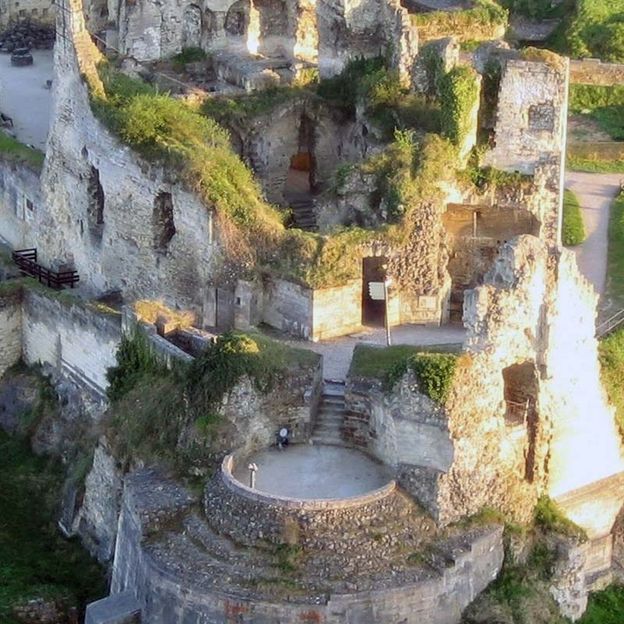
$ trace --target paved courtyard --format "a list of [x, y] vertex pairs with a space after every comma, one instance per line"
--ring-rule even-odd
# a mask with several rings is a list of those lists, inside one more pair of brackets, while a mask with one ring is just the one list
[[52, 90], [45, 88], [46, 81], [53, 79], [53, 50], [32, 50], [34, 65], [23, 67], [13, 67], [10, 62], [10, 54], [0, 54], [0, 111], [13, 119], [14, 126], [13, 131], [20, 142], [31, 145], [41, 150], [45, 148], [49, 127], [52, 102]]
[[313, 445], [294, 445], [282, 450], [275, 448], [260, 452], [241, 462], [234, 472], [234, 476], [245, 485], [249, 485], [249, 476], [248, 463], [254, 461], [258, 467], [256, 475], [256, 489], [275, 495], [304, 499], [320, 499], [343, 498], [359, 495], [380, 488], [391, 480], [389, 473], [382, 465], [375, 462], [359, 451], [340, 447]]

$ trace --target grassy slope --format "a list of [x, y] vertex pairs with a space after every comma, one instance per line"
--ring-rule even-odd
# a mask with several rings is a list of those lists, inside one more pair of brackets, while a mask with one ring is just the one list
[[604, 590], [591, 595], [586, 613], [582, 617], [577, 624], [621, 624], [624, 619], [624, 587], [620, 585], [613, 585]]
[[574, 246], [582, 243], [585, 239], [585, 230], [580, 205], [576, 196], [572, 191], [566, 189], [564, 192], [563, 215], [562, 241], [565, 246]]
[[62, 539], [54, 522], [54, 511], [60, 499], [61, 471], [51, 460], [33, 456], [25, 442], [11, 438], [0, 430], [0, 620], [5, 624], [11, 624], [15, 621], [10, 614], [12, 606], [35, 597], [67, 597], [68, 604], [82, 604], [105, 594], [105, 585], [102, 571], [88, 556], [79, 544]]
[[624, 307], [624, 194], [620, 194], [616, 199], [612, 205], [609, 225], [609, 231], [607, 279], [607, 295], [609, 299], [613, 300], [618, 309]]
[[616, 406], [616, 417], [621, 431], [624, 431], [624, 387], [621, 380], [624, 379], [624, 330], [620, 330], [612, 334], [599, 342], [599, 357], [601, 365], [601, 375], [603, 383], [610, 400]]

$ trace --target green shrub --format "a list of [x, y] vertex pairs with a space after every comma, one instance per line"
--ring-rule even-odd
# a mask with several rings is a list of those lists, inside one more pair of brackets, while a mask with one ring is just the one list
[[420, 41], [428, 41], [445, 37], [454, 36], [460, 41], [482, 41], [500, 38], [504, 35], [508, 22], [508, 11], [492, 0], [476, 0], [473, 8], [461, 11], [437, 11], [421, 13], [416, 13], [411, 15], [412, 24], [418, 28], [418, 33]]
[[546, 19], [554, 17], [559, 13], [558, 8], [553, 2], [541, 0], [500, 0], [500, 4], [511, 12], [517, 14], [523, 15], [535, 19]]
[[184, 49], [171, 59], [175, 67], [179, 70], [183, 70], [185, 65], [189, 63], [199, 62], [205, 60], [207, 56], [206, 52], [200, 48], [196, 47], [190, 47]]
[[576, 195], [571, 191], [567, 189], [564, 192], [562, 223], [562, 241], [564, 246], [574, 246], [582, 243], [585, 239], [585, 231], [581, 208]]
[[462, 146], [472, 127], [472, 113], [479, 100], [480, 95], [478, 81], [476, 72], [467, 66], [457, 66], [440, 79], [441, 118], [442, 134], [457, 146]]
[[[211, 467], [221, 448], [217, 448], [221, 403], [223, 398], [243, 376], [248, 376], [260, 392], [269, 392], [281, 373], [318, 365], [319, 356], [308, 350], [295, 349], [257, 334], [225, 333], [202, 355], [189, 364], [181, 364], [171, 370], [164, 369], [145, 348], [144, 339], [134, 336], [125, 340], [118, 354], [119, 362], [117, 368], [111, 370], [112, 376], [121, 380], [112, 393], [113, 404], [110, 416], [109, 434], [119, 457], [128, 459], [139, 458], [166, 462], [183, 476], [189, 476], [195, 466], [204, 470]], [[197, 435], [190, 441], [183, 442], [183, 435], [194, 429]]]
[[567, 518], [557, 504], [547, 496], [541, 496], [538, 500], [534, 512], [535, 525], [540, 528], [567, 536], [583, 540], [587, 540], [587, 534], [583, 529]]

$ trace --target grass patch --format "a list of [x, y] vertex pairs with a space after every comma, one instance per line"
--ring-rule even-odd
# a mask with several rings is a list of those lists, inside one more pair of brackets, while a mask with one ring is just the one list
[[608, 231], [607, 287], [607, 296], [620, 308], [624, 307], [624, 193], [620, 193], [613, 202], [611, 208]]
[[87, 602], [106, 595], [106, 586], [103, 572], [88, 556], [79, 544], [62, 539], [55, 524], [54, 514], [61, 496], [62, 470], [58, 463], [48, 458], [33, 456], [26, 441], [11, 438], [0, 430], [0, 620], [6, 624], [12, 624], [17, 621], [11, 616], [12, 608], [36, 597], [55, 598], [68, 605], [84, 606]]
[[596, 121], [602, 130], [609, 134], [615, 140], [624, 140], [624, 86], [570, 85], [570, 104], [569, 109], [571, 113], [587, 115]]
[[433, 345], [420, 347], [404, 345], [397, 345], [384, 348], [361, 346], [356, 347], [350, 369], [349, 375], [381, 379], [387, 389], [391, 389], [395, 384], [409, 369], [413, 371], [417, 377], [420, 391], [433, 400], [439, 403], [444, 403], [448, 395], [454, 376], [457, 360], [457, 354], [461, 349], [461, 345]]
[[12, 137], [0, 131], [0, 156], [10, 161], [26, 165], [38, 172], [41, 171], [45, 157], [44, 153], [37, 149], [31, 148], [21, 143]]
[[624, 439], [624, 385], [621, 383], [624, 378], [624, 330], [621, 329], [611, 334], [603, 339], [599, 342], [599, 359], [601, 367], [601, 379], [608, 396], [609, 400], [616, 408], [616, 417], [620, 433]]
[[562, 224], [562, 241], [565, 246], [574, 246], [584, 242], [586, 235], [580, 205], [576, 196], [572, 191], [565, 189], [564, 194]]
[[618, 584], [607, 587], [605, 590], [590, 594], [587, 610], [583, 616], [578, 620], [578, 624], [621, 624], [624, 618], [624, 586]]
[[583, 529], [565, 516], [560, 508], [553, 500], [546, 496], [541, 496], [538, 500], [534, 512], [535, 524], [542, 529], [570, 537], [580, 539], [584, 541], [587, 540], [587, 535], [584, 529]]
[[567, 170], [590, 173], [624, 173], [624, 160], [604, 160], [596, 158], [591, 158], [576, 156], [569, 150], [566, 161]]

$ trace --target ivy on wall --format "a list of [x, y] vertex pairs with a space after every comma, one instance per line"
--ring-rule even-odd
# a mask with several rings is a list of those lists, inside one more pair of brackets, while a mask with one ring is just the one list
[[447, 138], [456, 146], [463, 145], [472, 128], [471, 115], [478, 104], [480, 95], [479, 90], [478, 76], [474, 70], [465, 66], [457, 66], [451, 70], [440, 79], [441, 117], [442, 135]]

